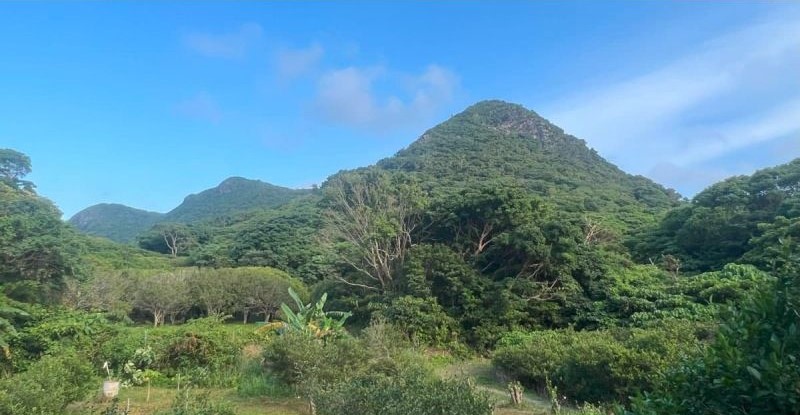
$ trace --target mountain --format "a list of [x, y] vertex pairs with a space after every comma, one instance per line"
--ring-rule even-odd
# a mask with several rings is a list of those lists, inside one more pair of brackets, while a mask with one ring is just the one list
[[239, 177], [232, 177], [225, 180], [216, 187], [186, 197], [182, 203], [164, 216], [164, 221], [171, 222], [191, 223], [244, 212], [255, 209], [271, 208], [279, 206], [311, 192], [306, 189], [293, 189], [277, 186], [257, 180], [251, 180]]
[[134, 241], [136, 237], [156, 224], [162, 222], [194, 223], [242, 213], [252, 210], [273, 208], [310, 193], [308, 189], [291, 189], [277, 186], [257, 180], [251, 180], [239, 177], [230, 177], [215, 187], [186, 197], [179, 206], [165, 214], [145, 211], [118, 204], [98, 204], [85, 209], [68, 220], [79, 230], [87, 234], [104, 237], [117, 242], [127, 243]]
[[511, 178], [525, 185], [530, 191], [551, 201], [562, 209], [578, 214], [602, 214], [624, 226], [637, 226], [652, 219], [652, 213], [661, 212], [677, 204], [681, 197], [674, 191], [667, 189], [644, 177], [627, 174], [601, 157], [582, 140], [568, 134], [536, 113], [518, 105], [496, 100], [479, 102], [426, 132], [412, 144], [392, 157], [379, 161], [378, 166], [384, 169], [411, 172], [421, 175], [425, 182], [434, 183], [440, 187], [462, 187], [470, 183], [499, 178]]
[[163, 218], [164, 214], [137, 209], [119, 204], [110, 204], [104, 203], [89, 207], [79, 212], [70, 218], [69, 222], [82, 232], [91, 235], [105, 237], [114, 241], [124, 243], [132, 242], [138, 234], [148, 229]]

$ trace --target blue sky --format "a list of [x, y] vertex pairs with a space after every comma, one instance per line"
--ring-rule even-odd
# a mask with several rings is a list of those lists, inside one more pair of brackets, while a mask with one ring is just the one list
[[5, 2], [0, 4], [0, 145], [30, 154], [35, 170], [30, 179], [69, 216], [92, 203], [115, 202], [163, 213], [179, 204], [184, 196], [214, 186], [229, 176], [243, 176], [291, 187], [306, 187], [339, 170], [371, 164], [410, 144], [425, 130], [479, 100], [495, 98], [524, 104], [582, 139], [624, 170], [646, 175], [689, 196], [721, 178], [784, 162], [800, 156], [800, 3], [794, 2], [470, 2], [145, 2]]

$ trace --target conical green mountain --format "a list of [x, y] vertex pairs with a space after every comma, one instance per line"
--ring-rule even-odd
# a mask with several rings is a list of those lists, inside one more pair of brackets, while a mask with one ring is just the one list
[[[629, 175], [601, 157], [583, 141], [570, 135], [537, 114], [519, 105], [493, 100], [479, 102], [459, 114], [427, 131], [416, 141], [393, 156], [379, 161], [375, 167], [388, 170], [400, 170], [419, 176], [429, 190], [460, 188], [496, 179], [515, 180], [567, 213], [596, 215], [607, 220], [609, 225], [627, 230], [654, 221], [654, 215], [675, 205], [679, 199], [678, 194], [644, 177]], [[128, 241], [157, 222], [194, 223], [254, 210], [275, 208], [306, 194], [310, 190], [296, 190], [233, 176], [213, 188], [186, 197], [182, 204], [164, 215], [141, 211], [119, 205], [98, 205], [81, 212], [70, 220], [82, 231], [120, 241]]]
[[649, 212], [662, 211], [676, 204], [680, 197], [677, 193], [663, 187], [644, 177], [627, 174], [601, 157], [582, 140], [570, 135], [537, 114], [519, 105], [494, 100], [480, 102], [426, 132], [407, 148], [378, 163], [380, 168], [413, 172], [424, 176], [426, 182], [436, 183], [440, 186], [462, 186], [471, 182], [502, 178], [517, 179], [533, 192], [550, 200], [563, 209], [579, 212], [599, 212], [629, 225], [638, 225]]

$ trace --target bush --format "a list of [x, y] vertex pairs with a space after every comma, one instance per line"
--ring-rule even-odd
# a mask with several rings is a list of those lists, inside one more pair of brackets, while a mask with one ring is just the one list
[[264, 357], [267, 372], [263, 380], [278, 380], [309, 399], [315, 404], [320, 415], [361, 414], [401, 414], [405, 415], [426, 414], [491, 414], [492, 406], [487, 396], [478, 392], [467, 382], [444, 380], [438, 379], [421, 355], [409, 343], [403, 334], [393, 326], [379, 322], [364, 330], [359, 339], [343, 336], [325, 341], [301, 332], [288, 332], [272, 340], [265, 348]]
[[[645, 415], [666, 414], [743, 414], [760, 415], [775, 414], [798, 415], [800, 406], [800, 336], [797, 331], [800, 326], [800, 274], [794, 273], [785, 276], [770, 289], [755, 293], [738, 307], [729, 310], [715, 340], [702, 356], [686, 359], [666, 374], [653, 393], [641, 395], [632, 401], [632, 413]], [[794, 264], [800, 264], [795, 257]]]
[[373, 317], [381, 318], [392, 324], [405, 335], [412, 343], [423, 345], [445, 346], [456, 340], [458, 329], [456, 321], [446, 313], [433, 297], [421, 298], [410, 296], [405, 296], [394, 299], [389, 305], [379, 310]]
[[[242, 350], [247, 344], [256, 342], [259, 337], [255, 332], [255, 327], [235, 324], [224, 324], [220, 318], [214, 317], [193, 320], [186, 324], [178, 326], [167, 326], [156, 328], [120, 328], [117, 335], [100, 346], [97, 353], [101, 358], [99, 364], [106, 360], [110, 362], [115, 374], [124, 374], [126, 364], [132, 363], [137, 370], [150, 369], [164, 374], [157, 383], [166, 385], [180, 373], [182, 384], [187, 381], [204, 386], [233, 386], [237, 380]], [[153, 356], [147, 356], [151, 362], [143, 362], [141, 353], [149, 348]]]
[[478, 391], [471, 383], [465, 381], [436, 379], [424, 371], [412, 370], [406, 370], [392, 375], [364, 373], [345, 382], [339, 382], [317, 391], [313, 396], [319, 415], [350, 415], [354, 414], [373, 415], [418, 415], [441, 414], [478, 415], [492, 415], [493, 406], [488, 396], [484, 393]]
[[493, 363], [529, 386], [541, 389], [545, 387], [547, 378], [551, 379], [558, 390], [571, 399], [586, 402], [601, 402], [622, 401], [639, 391], [649, 389], [661, 371], [680, 359], [682, 354], [695, 349], [698, 343], [692, 326], [687, 324], [671, 323], [652, 329], [611, 330], [578, 332], [571, 330], [534, 332], [513, 332], [501, 339], [493, 357]]
[[253, 360], [249, 360], [242, 363], [241, 373], [237, 387], [237, 394], [244, 397], [256, 397], [260, 396], [279, 397], [283, 398], [292, 396], [292, 389], [271, 372], [265, 371], [263, 367], [258, 361]]
[[24, 372], [18, 373], [0, 381], [0, 413], [7, 415], [61, 415], [68, 404], [85, 398], [92, 388], [92, 384], [95, 379], [92, 369], [86, 362], [84, 358], [72, 352], [67, 351], [58, 356], [46, 356], [34, 363]]
[[320, 383], [333, 383], [347, 378], [350, 374], [362, 371], [369, 358], [366, 350], [356, 339], [349, 337], [343, 337], [324, 342], [319, 339], [300, 333], [289, 332], [275, 339], [267, 345], [264, 354], [265, 367], [285, 384], [303, 390], [308, 390]]

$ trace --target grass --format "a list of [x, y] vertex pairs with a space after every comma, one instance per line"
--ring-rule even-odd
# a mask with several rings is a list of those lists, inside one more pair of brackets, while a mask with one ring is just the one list
[[551, 413], [549, 400], [530, 391], [525, 391], [523, 397], [523, 404], [519, 406], [513, 406], [510, 401], [510, 395], [507, 389], [507, 380], [493, 368], [490, 360], [480, 358], [455, 362], [438, 368], [439, 375], [448, 378], [462, 378], [467, 377], [475, 380], [477, 388], [495, 397], [498, 407], [493, 414], [498, 415], [542, 415]]
[[[203, 389], [210, 393], [210, 397], [215, 401], [223, 400], [231, 404], [238, 415], [304, 415], [308, 413], [306, 403], [300, 399], [292, 398], [278, 399], [262, 397], [240, 397], [235, 389]], [[119, 395], [120, 406], [124, 407], [130, 404], [130, 415], [153, 415], [170, 408], [176, 395], [176, 388], [151, 388], [148, 401], [147, 387], [121, 388]], [[101, 413], [103, 409], [107, 407], [108, 403], [103, 401], [98, 392], [98, 396], [91, 400], [70, 406], [68, 415], [84, 415], [94, 413]]]

